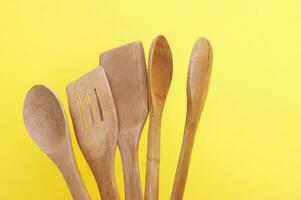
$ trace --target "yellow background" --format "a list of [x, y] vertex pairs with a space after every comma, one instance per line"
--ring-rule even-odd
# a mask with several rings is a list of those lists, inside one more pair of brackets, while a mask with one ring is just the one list
[[[152, 40], [157, 34], [165, 34], [173, 51], [174, 63], [174, 74], [163, 117], [162, 134], [160, 196], [163, 200], [169, 199], [181, 143], [185, 118], [186, 98], [185, 90], [188, 61], [194, 41], [200, 36], [206, 36], [212, 42], [214, 57], [211, 84], [207, 100], [195, 141], [189, 175], [184, 200], [301, 200], [301, 24], [301, 0], [276, 1], [268, 0], [245, 0], [159, 1], [87, 0], [83, 1], [59, 0], [46, 1], [40, 0], [0, 0], [0, 77], [1, 105], [0, 174], [0, 200], [23, 199], [38, 200], [71, 199], [68, 189], [55, 166], [37, 147], [31, 140], [24, 127], [22, 117], [22, 107], [25, 93], [33, 84], [42, 83], [54, 89], [67, 108], [65, 86], [97, 65], [99, 52], [136, 40], [142, 40], [147, 57], [149, 47]], [[73, 132], [71, 132], [77, 160], [85, 182], [93, 199], [99, 199], [96, 184], [78, 148]], [[140, 144], [140, 165], [143, 189], [145, 177], [146, 143], [148, 123], [145, 125]], [[117, 155], [116, 172], [121, 196], [124, 198], [120, 157]]]

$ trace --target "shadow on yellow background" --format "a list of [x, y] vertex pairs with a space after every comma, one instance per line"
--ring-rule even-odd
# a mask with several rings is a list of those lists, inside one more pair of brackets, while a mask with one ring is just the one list
[[[165, 34], [173, 51], [174, 63], [174, 76], [166, 104], [162, 125], [160, 199], [169, 200], [183, 133], [186, 104], [186, 77], [190, 52], [195, 40], [201, 35], [209, 38], [212, 44], [214, 56], [212, 78], [208, 96], [195, 141], [189, 175], [184, 199], [191, 200], [301, 200], [301, 45], [301, 4], [300, 0], [274, 1], [249, 0], [245, 1], [234, 0], [226, 1], [219, 0], [191, 1], [98, 1], [94, 0], [76, 1], [1, 0], [0, 5], [0, 89], [1, 93], [0, 186], [0, 200], [25, 199], [36, 200], [71, 199], [68, 189], [55, 165], [44, 155], [32, 141], [26, 131], [22, 119], [22, 106], [26, 92], [33, 84], [42, 83], [54, 89], [67, 108], [65, 86], [97, 65], [99, 52], [139, 39], [144, 43], [146, 57], [152, 39], [158, 34]], [[72, 138], [78, 163], [84, 180], [93, 199], [99, 199], [97, 187], [92, 175], [79, 150], [72, 131]], [[147, 128], [146, 124], [140, 143], [140, 167], [143, 186], [145, 178], [146, 144]], [[124, 198], [120, 156], [117, 154], [116, 171], [120, 193]]]

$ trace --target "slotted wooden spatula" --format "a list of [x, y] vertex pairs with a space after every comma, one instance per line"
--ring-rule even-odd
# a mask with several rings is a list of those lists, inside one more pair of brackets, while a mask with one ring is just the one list
[[97, 68], [93, 70], [74, 82], [67, 86], [67, 93], [69, 106], [72, 119], [77, 140], [81, 150], [93, 173], [99, 188], [102, 200], [118, 200], [119, 196], [116, 185], [114, 170], [114, 162], [117, 145], [118, 131], [118, 123], [116, 110], [112, 95], [104, 70], [98, 66]]
[[123, 163], [125, 194], [127, 200], [140, 200], [143, 198], [141, 188], [138, 158], [138, 146], [142, 129], [143, 129], [148, 112], [148, 99], [145, 58], [143, 47], [141, 42], [134, 42], [105, 52], [100, 55], [100, 65], [104, 67], [111, 89], [115, 103], [118, 117], [119, 128], [118, 139], [118, 144]]

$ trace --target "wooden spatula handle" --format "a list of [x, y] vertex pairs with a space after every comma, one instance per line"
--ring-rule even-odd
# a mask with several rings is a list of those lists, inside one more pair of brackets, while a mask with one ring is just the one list
[[138, 153], [138, 148], [137, 139], [135, 139], [135, 141], [131, 138], [125, 138], [121, 140], [123, 141], [123, 142], [119, 144], [120, 151], [123, 164], [124, 183], [125, 189], [125, 199], [128, 200], [142, 200], [143, 198], [141, 187], [140, 174], [139, 170]]
[[[116, 184], [116, 182], [114, 170], [114, 161], [110, 160], [103, 159], [103, 160], [102, 161], [101, 159], [90, 162], [93, 169], [92, 171], [96, 180], [101, 195], [101, 199], [106, 200], [118, 200], [120, 199], [118, 191]], [[109, 158], [114, 158], [113, 156]]]

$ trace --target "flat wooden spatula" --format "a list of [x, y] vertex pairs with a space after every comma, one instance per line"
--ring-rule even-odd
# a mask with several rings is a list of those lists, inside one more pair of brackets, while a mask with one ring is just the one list
[[143, 200], [139, 170], [138, 155], [138, 146], [142, 129], [143, 129], [148, 113], [148, 99], [147, 84], [145, 59], [143, 47], [141, 42], [137, 41], [105, 52], [100, 55], [100, 64], [104, 69], [109, 82], [115, 103], [118, 117], [119, 128], [118, 135], [118, 145], [121, 155], [123, 163], [124, 182], [125, 188], [125, 196], [127, 200]]
[[76, 136], [79, 146], [93, 173], [99, 188], [102, 200], [119, 200], [119, 196], [116, 185], [114, 170], [114, 162], [117, 145], [118, 131], [118, 126], [117, 115], [113, 98], [104, 70], [98, 67], [76, 80], [67, 87], [68, 102]]

